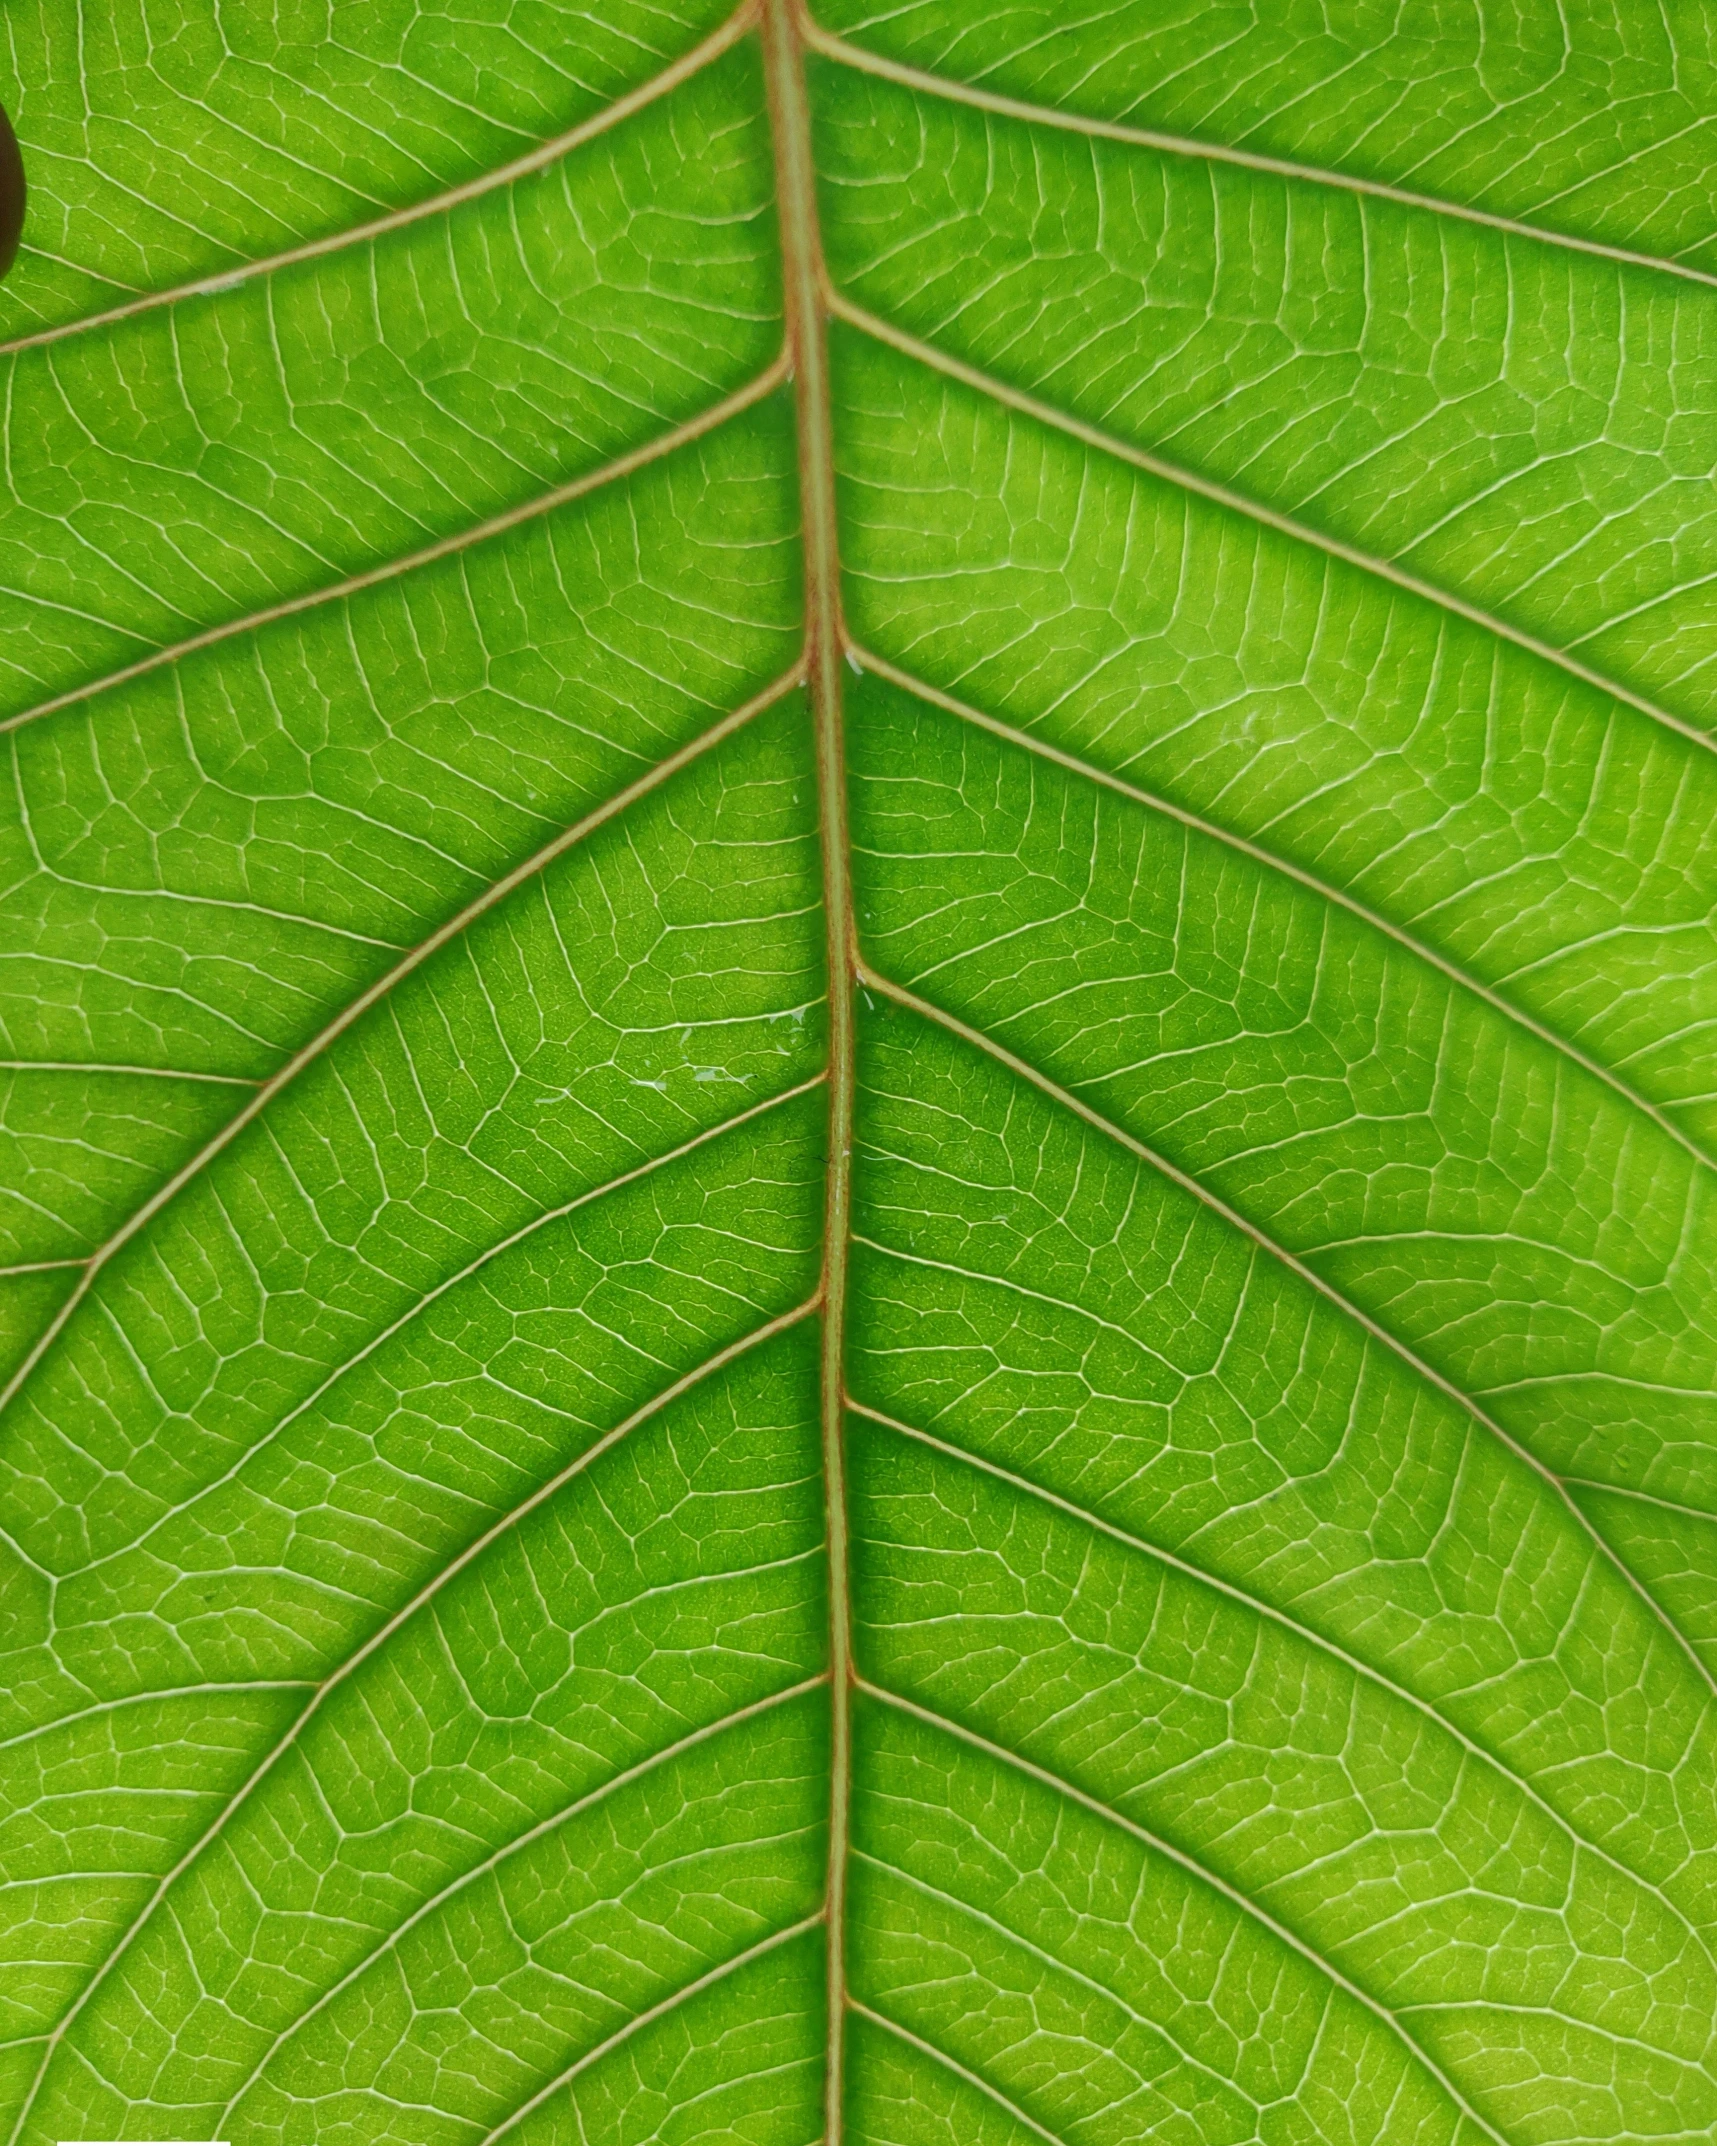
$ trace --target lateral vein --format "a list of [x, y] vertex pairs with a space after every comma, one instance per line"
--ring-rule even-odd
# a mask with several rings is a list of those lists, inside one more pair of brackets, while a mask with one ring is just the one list
[[[352, 1372], [423, 1315], [436, 1302], [539, 1231], [683, 1159], [762, 1116], [801, 1097], [822, 1084], [826, 1076], [820, 1072], [695, 1133], [672, 1148], [648, 1158], [531, 1219], [481, 1251], [452, 1274], [417, 1296], [408, 1307], [330, 1370], [309, 1393], [258, 1438], [220, 1475], [200, 1487], [195, 1496], [201, 1500], [231, 1481]], [[84, 1574], [141, 1550], [177, 1513], [168, 1513], [128, 1544], [79, 1569]]]
[[356, 574], [215, 625], [0, 720], [2, 734], [181, 661], [202, 650], [383, 585], [543, 517], [592, 492], [618, 482], [700, 438], [767, 397], [786, 379], [788, 366], [784, 355], [747, 383], [687, 421], [585, 473], [483, 521]]
[[1410, 931], [1342, 889], [1274, 851], [1157, 793], [985, 712], [932, 685], [866, 647], [849, 641], [852, 657], [863, 668], [1004, 741], [1179, 823], [1287, 878], [1367, 924], [1609, 1087], [1618, 1097], [1652, 1121], [1701, 1168], [1717, 1168], [1717, 1161], [1656, 1105], [1613, 1070]]
[[750, 1964], [818, 1926], [824, 1919], [820, 1912], [772, 1934], [680, 1988], [636, 2016], [560, 2072], [477, 2142], [477, 2146], [492, 2146], [555, 2094], [637, 2033]]
[[862, 1679], [858, 1688], [874, 1700], [951, 1737], [990, 1758], [1036, 1781], [1127, 1834], [1223, 1896], [1248, 1919], [1264, 1927], [1383, 2024], [1442, 2089], [1457, 2108], [1497, 2146], [1509, 2143], [1478, 2113], [1457, 2086], [1387, 2005], [1370, 1995], [1292, 1929], [1202, 1863], [1106, 1803], [1053, 1772], [914, 1700]]
[[229, 1820], [297, 1742], [328, 1699], [408, 1621], [489, 1548], [636, 1429], [704, 1381], [813, 1313], [815, 1298], [771, 1319], [683, 1374], [589, 1446], [476, 1537], [323, 1678], [290, 1725], [198, 1837], [160, 1879], [125, 1929], [121, 1931], [43, 2041], [43, 2053], [9, 2137], [9, 2146], [19, 2138], [35, 2104], [57, 2048], [102, 1984], [139, 1936], [176, 1881], [218, 1837]]
[[829, 314], [904, 356], [1098, 452], [1125, 463], [1162, 482], [1271, 529], [1456, 616], [1550, 664], [1589, 687], [1627, 705], [1707, 753], [1717, 754], [1717, 742], [1661, 705], [1502, 618], [1380, 556], [1365, 551], [1184, 466], [1136, 446], [970, 364], [865, 309], [831, 286], [825, 296]]
[[1470, 1395], [1311, 1267], [1205, 1185], [1025, 1059], [955, 1015], [878, 972], [861, 959], [858, 980], [862, 987], [890, 1000], [975, 1048], [1180, 1188], [1296, 1276], [1474, 1420], [1549, 1487], [1603, 1562], [1616, 1572], [1674, 1644], [1708, 1694], [1717, 1699], [1717, 1678], [1678, 1626], [1600, 1534], [1572, 1496], [1565, 1482], [1526, 1448]]
[[849, 1998], [849, 2010], [929, 2059], [982, 2094], [988, 2101], [1049, 2146], [1066, 2146], [1066, 2142], [1033, 2118], [981, 2076], [960, 2063], [946, 2052], [856, 1998]]
[[247, 1102], [92, 1255], [75, 1287], [0, 1392], [0, 1412], [9, 1404], [86, 1297], [104, 1266], [268, 1107], [277, 1095], [402, 981], [496, 905], [628, 807], [719, 744], [804, 681], [802, 660], [756, 695], [597, 806], [467, 903], [350, 1003], [251, 1095]]
[[743, 0], [743, 4], [720, 26], [670, 65], [588, 118], [508, 162], [377, 217], [268, 256], [234, 264], [189, 281], [135, 297], [114, 307], [0, 342], [0, 358], [70, 338], [197, 297], [222, 293], [260, 276], [335, 253], [436, 217], [544, 168], [616, 126], [675, 89], [739, 41], [755, 23], [758, 0]]
[[701, 1726], [602, 1781], [510, 1839], [421, 1902], [310, 2005], [279, 2032], [222, 2109], [215, 2128], [222, 2128], [283, 2046], [381, 1958], [392, 1952], [411, 1930], [454, 1897], [538, 1841], [637, 1782], [732, 1729], [808, 1694], [828, 1680], [826, 1671], [732, 1711]]
[[1054, 109], [929, 72], [870, 51], [813, 25], [806, 40], [823, 57], [922, 94], [1029, 124], [1206, 163], [1220, 163], [1308, 185], [1339, 190], [1635, 268], [1717, 289], [1717, 274], [1674, 259], [1624, 247], [1353, 174], [1210, 141]]
[[1012, 1469], [848, 1397], [849, 1409], [895, 1434], [986, 1475], [1142, 1557], [1175, 1572], [1289, 1633], [1294, 1639], [1344, 1666], [1352, 1675], [1406, 1705], [1455, 1740], [1467, 1756], [1513, 1785], [1574, 1846], [1587, 1851], [1628, 1882], [1639, 1886], [1685, 1929], [1715, 1970], [1717, 1961], [1699, 1925], [1685, 1910], [1556, 1809], [1526, 1775], [1459, 1726], [1444, 1709], [1285, 1610]]

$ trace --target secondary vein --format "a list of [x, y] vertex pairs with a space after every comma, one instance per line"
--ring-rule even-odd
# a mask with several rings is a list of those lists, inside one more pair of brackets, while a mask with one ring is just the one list
[[1615, 1071], [1406, 927], [1331, 882], [1325, 881], [1281, 853], [1186, 808], [1167, 797], [957, 698], [849, 639], [852, 659], [864, 670], [1065, 771], [1164, 816], [1285, 877], [1381, 933], [1605, 1085], [1632, 1109], [1647, 1117], [1701, 1168], [1717, 1168], [1717, 1160], [1664, 1111]]
[[140, 295], [108, 309], [0, 342], [0, 358], [103, 328], [132, 317], [201, 296], [215, 295], [255, 278], [375, 239], [444, 213], [546, 167], [660, 99], [739, 41], [755, 23], [757, 0], [745, 0], [732, 16], [677, 60], [584, 121], [553, 136], [515, 159], [382, 215], [259, 259], [237, 262], [190, 281]]
[[[178, 1879], [220, 1835], [227, 1823], [294, 1747], [326, 1702], [412, 1618], [495, 1543], [638, 1428], [704, 1381], [808, 1316], [814, 1305], [807, 1303], [776, 1316], [692, 1368], [591, 1444], [476, 1537], [323, 1678], [302, 1709], [198, 1837], [159, 1880], [128, 1925], [118, 1935], [43, 2041], [43, 2053], [8, 2140], [11, 2146], [21, 2138], [58, 2047], [106, 1979], [135, 1942]], [[626, 2033], [655, 2014], [650, 2012], [622, 2032]]]
[[1496, 2146], [1506, 2146], [1499, 2133], [1482, 2118], [1436, 2059], [1401, 2022], [1396, 2012], [1347, 1977], [1334, 1963], [1256, 1901], [1229, 1884], [1217, 1872], [1059, 1774], [997, 1744], [958, 1721], [904, 1695], [867, 1682], [860, 1686], [868, 1697], [957, 1740], [992, 1760], [1040, 1783], [1132, 1837], [1224, 1897], [1247, 1918], [1265, 1928], [1380, 2021], [1445, 2092], [1452, 2103]]
[[868, 50], [831, 33], [813, 28], [807, 41], [821, 56], [941, 101], [963, 104], [1004, 118], [1199, 162], [1220, 163], [1301, 184], [1333, 189], [1493, 230], [1500, 234], [1582, 253], [1608, 262], [1717, 288], [1717, 275], [1666, 256], [1645, 253], [1365, 177], [1229, 145], [1054, 109], [922, 70]]
[[[200, 1502], [234, 1481], [298, 1421], [317, 1407], [351, 1373], [424, 1315], [438, 1301], [539, 1232], [671, 1166], [763, 1116], [803, 1096], [822, 1083], [826, 1075], [820, 1073], [691, 1134], [674, 1147], [645, 1158], [553, 1207], [539, 1212], [414, 1298], [396, 1317], [332, 1367], [304, 1398], [292, 1406], [271, 1428], [248, 1445], [224, 1473], [201, 1486], [195, 1496]], [[80, 1569], [87, 1573], [145, 1550], [156, 1534], [176, 1520], [185, 1508], [175, 1508], [131, 1541]]]
[[1504, 1754], [1465, 1730], [1444, 1705], [1425, 1699], [1403, 1680], [1368, 1661], [1339, 1640], [1291, 1611], [1150, 1539], [971, 1447], [953, 1442], [849, 1397], [849, 1408], [887, 1431], [991, 1478], [1018, 1496], [1029, 1498], [1140, 1557], [1218, 1595], [1288, 1634], [1292, 1640], [1341, 1665], [1351, 1676], [1413, 1710], [1460, 1745], [1469, 1758], [1519, 1791], [1575, 1848], [1593, 1854], [1626, 1882], [1639, 1885], [1675, 1920], [1717, 1969], [1717, 1961], [1695, 1916], [1619, 1858], [1591, 1830], [1582, 1830], [1540, 1790], [1531, 1776]]
[[493, 2146], [551, 2097], [643, 2029], [750, 1964], [807, 1933], [823, 1919], [820, 1914], [806, 1918], [767, 1937], [675, 1991], [625, 2023], [621, 2028], [567, 2066], [484, 2136], [477, 2146]]
[[808, 1694], [828, 1679], [826, 1671], [732, 1710], [606, 1777], [516, 1835], [425, 1898], [403, 1920], [393, 1926], [315, 2000], [276, 2034], [263, 2055], [256, 2060], [243, 2083], [229, 2095], [216, 2123], [223, 2130], [240, 2103], [281, 2049], [380, 1959], [395, 1950], [408, 1934], [460, 1894], [541, 1840], [650, 1775], [664, 1772], [680, 1758], [734, 1729]]
[[1174, 487], [1302, 543], [1507, 641], [1614, 700], [1621, 701], [1708, 754], [1717, 752], [1717, 744], [1691, 723], [1623, 683], [1495, 614], [1379, 555], [1369, 553], [1242, 492], [1138, 446], [971, 365], [850, 300], [831, 286], [825, 294], [828, 313], [871, 339], [1009, 409]]
[[1682, 1630], [1572, 1498], [1565, 1481], [1520, 1442], [1482, 1404], [1300, 1257], [1193, 1175], [1185, 1171], [1029, 1061], [948, 1010], [861, 962], [858, 979], [864, 988], [950, 1033], [1003, 1067], [1180, 1188], [1306, 1284], [1476, 1422], [1547, 1485], [1602, 1561], [1613, 1569], [1663, 1631], [1709, 1695], [1717, 1699], [1717, 1677]]
[[0, 1392], [0, 1410], [4, 1409], [31, 1374], [88, 1294], [105, 1265], [248, 1126], [268, 1108], [278, 1094], [396, 986], [492, 908], [634, 802], [711, 749], [804, 681], [800, 662], [757, 695], [600, 804], [482, 892], [407, 953], [309, 1040], [171, 1177], [116, 1230], [89, 1260], [77, 1285]]
[[354, 595], [470, 549], [633, 474], [710, 432], [772, 393], [786, 377], [786, 357], [694, 417], [587, 472], [485, 520], [361, 572], [202, 630], [0, 720], [0, 733], [10, 731], [184, 659], [201, 650]]

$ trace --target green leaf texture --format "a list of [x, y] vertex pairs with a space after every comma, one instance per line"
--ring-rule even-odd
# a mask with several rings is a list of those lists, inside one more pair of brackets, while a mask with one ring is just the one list
[[601, 0], [13, 0], [0, 73], [32, 175], [27, 245], [1, 299], [0, 702], [8, 757], [0, 934], [0, 2141], [216, 2139], [268, 2146], [1697, 2146], [1717, 2130], [1717, 17], [1614, 0], [817, 0]]

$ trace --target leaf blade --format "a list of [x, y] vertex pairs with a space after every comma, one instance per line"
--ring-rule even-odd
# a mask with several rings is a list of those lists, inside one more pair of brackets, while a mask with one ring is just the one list
[[[1592, 27], [1568, 81], [1477, 104], [1452, 55], [1412, 142], [1460, 110], [1465, 143], [1409, 169], [1376, 128], [1416, 34], [1354, 18], [1348, 107], [1318, 101], [1334, 49], [1266, 25], [1250, 110], [1212, 104], [1205, 27], [1093, 20], [1036, 54], [1022, 15], [828, 13], [848, 47], [771, 0], [760, 19], [657, 21], [512, 169], [494, 145], [535, 60], [483, 90], [449, 201], [400, 183], [383, 233], [328, 207], [365, 151], [330, 160], [307, 250], [219, 293], [173, 292], [168, 264], [133, 312], [14, 349], [96, 439], [147, 349], [225, 338], [255, 472], [191, 451], [214, 371], [172, 380], [155, 464], [88, 463], [107, 580], [13, 729], [21, 957], [4, 965], [18, 1250], [3, 1287], [38, 1338], [0, 1427], [7, 1477], [0, 1895], [22, 2006], [4, 2051], [21, 2135], [191, 2129], [382, 2139], [996, 2139], [1693, 2140], [1716, 2120], [1709, 1255], [1710, 784], [1698, 533], [1672, 492], [1705, 453], [1696, 421], [1645, 436], [1696, 372], [1703, 270], [1606, 256], [1670, 243], [1591, 119]], [[1558, 206], [1509, 175], [1506, 146], [1559, 112], [1588, 183]], [[1627, 461], [1553, 375], [1636, 362]], [[1638, 63], [1630, 155], [1678, 172], [1659, 52]], [[127, 497], [204, 534], [157, 549], [123, 523]], [[290, 367], [345, 383], [299, 438]], [[1201, 110], [1209, 144], [1132, 139], [1128, 127]], [[59, 449], [14, 403], [13, 435], [51, 478]], [[18, 305], [72, 304], [38, 259]]]

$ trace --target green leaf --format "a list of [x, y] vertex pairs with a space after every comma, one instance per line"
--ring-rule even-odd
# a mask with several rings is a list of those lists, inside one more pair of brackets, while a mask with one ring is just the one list
[[224, 2139], [245, 2146], [1614, 2146], [1694, 2146], [1717, 2132], [1717, 490], [1717, 49], [1698, 10], [1011, 0], [614, 4], [20, 0], [0, 69], [31, 179], [25, 246], [1, 296], [0, 711], [11, 761], [0, 952], [0, 2139]]

